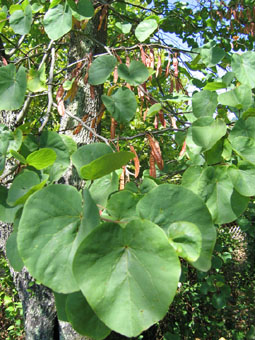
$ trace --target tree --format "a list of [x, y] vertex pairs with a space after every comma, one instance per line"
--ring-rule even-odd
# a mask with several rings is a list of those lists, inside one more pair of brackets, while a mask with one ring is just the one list
[[[242, 23], [236, 3], [216, 5], [206, 2], [194, 12], [194, 18], [190, 19], [190, 9], [179, 3], [170, 12], [166, 1], [155, 1], [155, 8], [150, 1], [118, 2], [57, 0], [50, 3], [36, 1], [11, 4], [3, 1], [1, 10], [2, 64], [0, 71], [0, 108], [2, 112], [0, 131], [0, 170], [2, 174], [0, 217], [4, 223], [14, 223], [12, 233], [7, 242], [7, 256], [15, 271], [21, 271], [24, 265], [35, 280], [54, 291], [59, 319], [70, 323], [80, 334], [97, 339], [104, 339], [112, 330], [128, 337], [136, 336], [164, 317], [175, 295], [181, 271], [179, 256], [201, 271], [207, 271], [211, 265], [211, 257], [216, 238], [215, 226], [234, 221], [246, 208], [255, 191], [254, 128], [254, 71], [255, 55], [251, 50], [240, 55], [225, 48], [224, 41], [229, 38], [226, 26], [215, 36], [216, 25], [212, 25], [201, 46], [197, 46], [189, 34], [197, 32], [198, 17], [207, 22], [208, 14], [222, 13], [225, 7], [231, 8], [236, 29]], [[173, 32], [173, 26], [169, 24], [173, 15], [175, 19], [181, 16], [185, 30], [176, 32], [192, 46], [193, 50], [184, 50], [168, 44], [162, 32]], [[48, 338], [54, 337], [53, 327], [55, 320], [54, 308], [51, 300], [52, 315]], [[251, 39], [244, 35], [242, 39], [249, 48]], [[197, 80], [193, 71], [200, 72]], [[31, 334], [33, 340], [39, 335]]]

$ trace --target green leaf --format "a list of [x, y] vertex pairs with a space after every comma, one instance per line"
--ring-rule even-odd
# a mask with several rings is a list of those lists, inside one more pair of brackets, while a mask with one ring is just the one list
[[228, 86], [225, 83], [221, 82], [208, 82], [204, 88], [203, 89], [203, 90], [214, 91], [225, 88]]
[[94, 14], [94, 8], [90, 0], [84, 0], [80, 1], [76, 4], [73, 0], [67, 0], [68, 3], [72, 11], [72, 15], [79, 21], [92, 18]]
[[107, 327], [105, 325], [97, 316], [93, 310], [92, 310], [83, 294], [79, 291], [68, 295], [66, 303], [66, 311], [68, 319], [72, 326], [78, 333], [92, 338], [98, 340], [104, 339], [110, 334], [111, 330]]
[[66, 301], [68, 296], [67, 294], [63, 294], [55, 292], [52, 293], [54, 293], [55, 301], [57, 312], [58, 319], [62, 321], [68, 322], [68, 319], [66, 313]]
[[162, 109], [162, 107], [160, 103], [155, 103], [157, 104], [152, 105], [148, 111], [147, 113], [147, 117], [153, 116], [157, 113]]
[[136, 212], [136, 205], [139, 199], [137, 195], [129, 191], [124, 190], [111, 195], [111, 196], [107, 203], [107, 204], [106, 208], [108, 213], [115, 219], [119, 221], [121, 220], [125, 220], [127, 221], [137, 215]]
[[67, 148], [70, 156], [75, 152], [77, 151], [77, 143], [69, 136], [60, 134], [62, 135], [59, 136], [63, 139], [62, 140]]
[[28, 198], [30, 196], [35, 192], [43, 188], [43, 187], [46, 183], [48, 176], [41, 181], [37, 173], [33, 171], [27, 170], [25, 169], [23, 172], [16, 176], [14, 180], [13, 181], [8, 193], [8, 199], [7, 201], [9, 205], [14, 206], [21, 204], [24, 204]]
[[92, 308], [101, 320], [110, 328], [117, 332], [129, 337], [136, 336], [156, 322], [163, 318], [167, 311], [176, 291], [180, 273], [180, 265], [175, 252], [169, 243], [163, 231], [150, 221], [137, 219], [128, 223], [123, 230], [117, 223], [105, 223], [94, 230], [82, 243], [76, 253], [73, 264], [73, 272], [80, 288]]
[[30, 32], [32, 21], [32, 9], [30, 5], [27, 5], [23, 12], [23, 10], [18, 10], [13, 12], [10, 17], [9, 20], [11, 28], [13, 29], [16, 34], [24, 35]]
[[0, 221], [7, 223], [13, 223], [14, 221], [16, 212], [21, 208], [19, 207], [11, 207], [7, 202], [8, 193], [8, 189], [5, 187], [0, 185]]
[[83, 213], [83, 217], [81, 222], [83, 226], [84, 231], [85, 231], [83, 234], [84, 238], [86, 236], [100, 224], [100, 217], [98, 208], [96, 204], [92, 198], [90, 193], [88, 189], [86, 187], [83, 191], [83, 198], [84, 202]]
[[147, 68], [142, 62], [134, 60], [132, 60], [129, 67], [123, 63], [118, 66], [118, 73], [119, 77], [123, 79], [128, 83], [132, 85], [136, 86], [145, 82], [149, 77], [149, 72]]
[[124, 34], [128, 34], [131, 30], [132, 26], [130, 23], [126, 22], [118, 22], [114, 25]]
[[236, 77], [241, 83], [253, 88], [255, 87], [255, 53], [251, 51], [249, 51], [240, 55], [236, 53], [232, 55], [231, 65], [232, 69], [235, 74]]
[[113, 153], [111, 147], [103, 143], [95, 143], [91, 144], [85, 145], [81, 147], [74, 153], [71, 155], [72, 162], [76, 168], [78, 172], [79, 176], [81, 176], [81, 171], [80, 171], [83, 166], [88, 164], [106, 154]]
[[233, 128], [230, 133], [229, 138], [230, 142], [236, 137], [242, 136], [247, 137], [249, 137], [255, 139], [255, 119], [254, 117], [250, 117], [245, 120], [243, 119], [239, 119], [235, 124]]
[[137, 39], [141, 42], [145, 41], [158, 27], [157, 21], [154, 19], [147, 19], [149, 20], [145, 20], [138, 24], [138, 25], [135, 30], [135, 35]]
[[219, 163], [223, 160], [222, 156], [223, 150], [223, 141], [221, 138], [212, 148], [204, 153], [205, 159], [208, 165], [211, 165]]
[[233, 138], [231, 141], [232, 146], [234, 151], [237, 152], [240, 157], [249, 162], [255, 165], [255, 140], [252, 138], [245, 137], [243, 136], [238, 136], [240, 137]]
[[56, 153], [54, 150], [47, 148], [42, 148], [28, 155], [27, 159], [26, 157], [26, 162], [31, 166], [39, 170], [46, 168], [54, 163], [56, 159]]
[[8, 65], [0, 68], [0, 110], [14, 110], [19, 109], [22, 105], [24, 101], [27, 83], [26, 85], [26, 74], [25, 69], [22, 65], [17, 72], [13, 63]]
[[45, 30], [49, 38], [53, 40], [57, 40], [63, 36], [71, 30], [72, 26], [72, 12], [70, 8], [66, 3], [63, 7], [63, 5], [60, 4], [55, 7], [48, 10], [44, 17], [43, 22]]
[[198, 227], [193, 223], [183, 221], [179, 221], [174, 223], [170, 225], [167, 231], [169, 240], [170, 242], [176, 250], [178, 255], [182, 257], [188, 261], [194, 262], [199, 258], [202, 246], [202, 236], [200, 231]]
[[200, 256], [197, 261], [191, 264], [200, 270], [205, 271], [209, 270], [211, 265], [211, 258], [216, 238], [216, 234], [209, 211], [202, 199], [191, 191], [183, 187], [169, 184], [163, 184], [153, 189], [140, 200], [137, 205], [137, 210], [141, 218], [145, 218], [150, 220], [164, 229], [167, 234], [169, 226], [173, 223], [181, 221], [190, 222], [196, 225], [200, 230], [202, 237], [202, 247]]
[[255, 167], [249, 163], [243, 162], [242, 161], [238, 163], [238, 167], [234, 166], [229, 167], [228, 169], [228, 173], [235, 188], [237, 192], [241, 195], [250, 197], [255, 195]]
[[119, 182], [117, 174], [113, 171], [112, 173], [93, 181], [93, 183], [90, 188], [90, 193], [95, 203], [101, 207], [105, 207], [107, 202], [107, 200], [110, 194], [118, 190]]
[[192, 107], [193, 113], [197, 118], [205, 116], [209, 116], [212, 117], [215, 112], [218, 103], [217, 98], [218, 97], [216, 92], [212, 92], [205, 90], [193, 94], [192, 99]]
[[37, 192], [28, 199], [24, 207], [18, 230], [18, 240], [17, 238], [19, 252], [23, 260], [31, 275], [45, 285], [59, 293], [69, 293], [79, 290], [72, 273], [71, 265], [77, 246], [78, 233], [81, 219], [82, 201], [80, 193], [72, 186], [57, 185], [51, 185]]
[[53, 131], [46, 131], [42, 133], [40, 137], [39, 148], [47, 148], [51, 149], [55, 152], [57, 156], [55, 161], [52, 166], [48, 167], [42, 171], [46, 174], [49, 174], [49, 181], [57, 181], [67, 169], [70, 163], [70, 159], [69, 152], [65, 144], [60, 136], [57, 132]]
[[[193, 191], [202, 198], [205, 202], [213, 218], [214, 223], [219, 224], [229, 223], [237, 219], [246, 208], [248, 203], [248, 198], [242, 196], [236, 191], [228, 174], [228, 166], [213, 166], [205, 168], [201, 173], [197, 170], [187, 171], [184, 175], [183, 185]], [[193, 182], [193, 184], [189, 184]]]
[[214, 294], [212, 297], [212, 303], [213, 307], [217, 309], [221, 309], [225, 307], [226, 307], [227, 302], [225, 296], [224, 296], [220, 294]]
[[98, 158], [86, 165], [85, 165], [80, 169], [81, 177], [85, 179], [89, 179], [91, 180], [99, 178], [104, 176], [110, 173], [115, 170], [120, 168], [124, 165], [126, 165], [132, 158], [133, 160], [134, 155], [132, 152], [128, 152], [122, 151], [121, 152], [111, 153], [106, 154]]
[[226, 125], [223, 120], [219, 119], [214, 120], [213, 118], [209, 117], [202, 117], [198, 119], [192, 124], [191, 130], [192, 132], [192, 138], [195, 143], [203, 148], [204, 151], [211, 149], [226, 133], [227, 129]]
[[21, 163], [23, 164], [27, 164], [26, 160], [22, 155], [17, 152], [13, 150], [10, 150], [11, 155]]
[[0, 33], [1, 33], [3, 28], [5, 25], [7, 20], [7, 16], [5, 12], [3, 11], [1, 11], [0, 14]]
[[32, 92], [38, 92], [43, 91], [47, 89], [46, 80], [45, 68], [45, 64], [43, 64], [43, 65], [38, 71], [31, 68], [28, 73], [27, 81], [27, 85], [28, 89]]
[[221, 93], [218, 98], [220, 103], [223, 105], [227, 105], [230, 106], [235, 107], [238, 109], [242, 109], [246, 110], [247, 109], [253, 104], [252, 93], [251, 88], [250, 88], [246, 85], [240, 85], [234, 89], [224, 93]]
[[113, 117], [118, 123], [126, 123], [132, 120], [136, 112], [137, 106], [136, 98], [133, 92], [127, 88], [123, 87], [124, 88], [120, 88], [111, 96], [102, 95], [102, 100], [107, 109]]
[[255, 117], [255, 108], [253, 107], [250, 108], [246, 111], [242, 113], [242, 119], [244, 119], [244, 120], [250, 117]]
[[103, 84], [108, 78], [113, 71], [117, 63], [117, 61], [115, 57], [108, 55], [104, 55], [95, 59], [92, 63], [89, 69], [89, 75], [88, 82], [92, 85], [96, 85]]
[[24, 265], [24, 264], [19, 254], [17, 246], [17, 232], [12, 232], [8, 238], [8, 239], [6, 243], [6, 254], [10, 264], [16, 272], [20, 272], [22, 269]]
[[217, 46], [215, 46], [215, 42], [214, 41], [210, 41], [210, 42], [203, 46], [200, 50], [200, 52], [201, 58], [203, 62], [207, 67], [211, 67], [216, 65], [222, 60], [225, 55], [225, 54], [224, 50]]

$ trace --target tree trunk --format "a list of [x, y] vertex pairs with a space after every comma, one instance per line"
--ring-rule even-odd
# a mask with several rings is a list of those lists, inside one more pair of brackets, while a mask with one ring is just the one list
[[[89, 340], [89, 338], [78, 335], [67, 322], [58, 322], [55, 306], [54, 296], [50, 290], [42, 285], [37, 285], [25, 268], [20, 272], [16, 272], [10, 268], [13, 279], [23, 307], [25, 326], [26, 340], [54, 340], [58, 339], [65, 340]], [[71, 63], [85, 58], [85, 64], [82, 70], [79, 78], [77, 94], [73, 100], [66, 103], [66, 109], [73, 115], [82, 118], [88, 114], [89, 116], [86, 124], [90, 126], [99, 111], [100, 105], [100, 97], [102, 90], [102, 86], [93, 88], [95, 94], [91, 96], [91, 87], [83, 81], [91, 54], [93, 55], [102, 52], [102, 47], [96, 42], [106, 43], [106, 29], [97, 30], [100, 12], [98, 13], [93, 20], [90, 20], [82, 34], [79, 32], [72, 32], [70, 38], [69, 61]], [[95, 138], [86, 130], [82, 129], [79, 134], [73, 136], [73, 130], [79, 123], [65, 114], [61, 121], [60, 131], [72, 136], [79, 145], [94, 142]], [[11, 129], [15, 127], [16, 114], [13, 112], [1, 112], [0, 121]], [[0, 246], [4, 251], [6, 241], [12, 229], [12, 225], [0, 223]], [[69, 170], [63, 179], [65, 183], [74, 185], [77, 181], [73, 177], [72, 172]], [[93, 40], [86, 38], [91, 36]], [[71, 72], [75, 71], [75, 65]], [[96, 128], [96, 123], [92, 128]]]

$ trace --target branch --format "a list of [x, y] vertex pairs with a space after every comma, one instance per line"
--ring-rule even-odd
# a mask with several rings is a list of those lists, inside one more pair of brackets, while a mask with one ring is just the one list
[[[84, 123], [83, 120], [78, 117], [77, 117], [70, 112], [65, 109], [65, 114], [72, 118], [78, 122], [87, 130], [94, 135], [97, 139], [101, 140], [108, 145], [109, 145], [109, 143], [108, 139], [96, 133], [96, 131]], [[55, 103], [53, 103], [53, 106], [57, 108], [57, 104]]]
[[[48, 106], [46, 115], [43, 123], [39, 129], [39, 133], [41, 133], [43, 129], [46, 125], [49, 119], [51, 110], [53, 103], [53, 96], [52, 92], [53, 88], [52, 82], [53, 83], [54, 72], [55, 58], [55, 47], [52, 47], [51, 50], [51, 62], [49, 74], [48, 85]], [[44, 57], [39, 67], [39, 69], [44, 62]], [[47, 57], [48, 56], [45, 56], [45, 60]], [[50, 43], [52, 46], [52, 41]]]

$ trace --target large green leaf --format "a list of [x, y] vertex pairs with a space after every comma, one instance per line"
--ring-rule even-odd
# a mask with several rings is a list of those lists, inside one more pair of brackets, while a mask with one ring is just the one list
[[115, 223], [105, 223], [94, 230], [81, 244], [76, 253], [73, 264], [74, 275], [82, 292], [92, 308], [101, 320], [110, 328], [117, 332], [129, 337], [136, 336], [156, 322], [163, 318], [175, 294], [180, 274], [180, 265], [177, 257], [164, 232], [151, 221], [137, 219], [128, 223], [124, 229]]
[[141, 218], [145, 218], [150, 220], [164, 229], [167, 234], [169, 226], [173, 223], [181, 221], [190, 222], [196, 225], [200, 230], [202, 237], [202, 247], [200, 256], [197, 261], [192, 263], [197, 268], [200, 270], [207, 271], [211, 265], [211, 258], [216, 238], [216, 234], [214, 226], [213, 227], [211, 216], [206, 206], [200, 197], [199, 197], [191, 191], [183, 187], [169, 184], [163, 184], [153, 189], [140, 200], [137, 206], [137, 210]]
[[68, 295], [66, 302], [66, 312], [68, 319], [72, 326], [78, 333], [83, 335], [88, 336], [96, 340], [104, 339], [110, 334], [111, 330], [107, 327], [105, 325], [98, 317], [89, 305], [86, 299], [83, 294], [79, 291]]
[[134, 117], [137, 107], [136, 97], [132, 91], [125, 87], [121, 88], [120, 88], [111, 96], [102, 95], [102, 100], [107, 109], [118, 123], [126, 123], [130, 121]]
[[41, 282], [55, 291], [61, 293], [69, 293], [79, 290], [72, 273], [71, 265], [77, 245], [80, 231], [79, 228], [81, 220], [82, 202], [81, 195], [74, 187], [63, 185], [51, 185], [31, 195], [25, 204], [19, 226], [17, 239], [19, 252], [23, 260], [31, 275]]
[[39, 170], [40, 170], [52, 165], [55, 161], [57, 156], [56, 157], [56, 152], [52, 149], [46, 148], [42, 148], [29, 154], [27, 158], [26, 159], [27, 164], [28, 164]]
[[236, 137], [231, 140], [231, 143], [234, 151], [237, 152], [240, 157], [249, 162], [255, 165], [255, 140], [252, 138], [241, 136], [237, 137]]
[[0, 68], [0, 110], [14, 110], [19, 109], [22, 105], [24, 101], [27, 83], [26, 85], [26, 74], [25, 69], [22, 65], [17, 72], [14, 64], [10, 64]]
[[41, 183], [41, 180], [36, 172], [28, 170], [25, 169], [24, 171], [17, 176], [15, 178], [13, 181], [8, 193], [8, 198], [7, 203], [12, 206], [23, 204], [25, 203], [29, 196], [30, 196], [35, 192], [43, 188], [46, 183], [48, 176], [46, 176]]
[[189, 188], [202, 198], [205, 202], [213, 218], [213, 221], [217, 224], [222, 224], [231, 222], [237, 219], [246, 208], [248, 203], [248, 198], [242, 196], [235, 190], [232, 182], [228, 174], [228, 166], [213, 166], [205, 168], [201, 173], [197, 169], [192, 171], [188, 170], [184, 175], [183, 185]]
[[249, 86], [245, 85], [241, 85], [230, 91], [222, 93], [218, 96], [219, 101], [222, 105], [226, 105], [230, 106], [235, 107], [238, 109], [242, 109], [246, 110], [247, 109], [253, 104], [252, 93], [251, 89]]
[[47, 34], [49, 38], [53, 40], [57, 40], [70, 31], [72, 27], [72, 12], [70, 7], [66, 4], [64, 5], [60, 4], [53, 8], [50, 8], [46, 13], [43, 20], [44, 27]]
[[90, 0], [85, 0], [79, 1], [77, 4], [75, 1], [71, 0], [67, 0], [69, 5], [70, 6], [72, 11], [72, 15], [79, 21], [86, 19], [90, 19], [94, 14], [94, 8]]
[[232, 59], [231, 63], [232, 69], [235, 74], [236, 78], [243, 84], [244, 84], [248, 85], [251, 89], [255, 87], [255, 54], [252, 50], [242, 54], [241, 55], [236, 53], [232, 55]]
[[9, 19], [10, 25], [14, 31], [16, 33], [22, 35], [29, 33], [31, 27], [32, 21], [32, 7], [29, 5], [27, 5], [24, 10], [18, 10], [12, 13]]
[[131, 152], [121, 151], [119, 152], [106, 154], [96, 159], [88, 164], [83, 166], [80, 170], [81, 176], [82, 178], [87, 179], [93, 180], [104, 176], [120, 168], [124, 165], [126, 165], [132, 158], [133, 160], [134, 154]]
[[218, 97], [216, 92], [206, 91], [208, 90], [204, 90], [194, 94], [192, 97], [192, 107], [194, 115], [198, 118], [204, 116], [208, 116], [212, 117], [215, 112], [218, 103], [217, 98]]
[[145, 41], [157, 28], [158, 26], [157, 21], [154, 19], [147, 19], [149, 20], [145, 20], [138, 24], [138, 25], [135, 30], [135, 35], [137, 39], [141, 42]]
[[200, 231], [198, 227], [193, 223], [188, 222], [184, 221], [180, 221], [174, 223], [170, 225], [167, 231], [169, 240], [173, 246], [176, 250], [178, 255], [189, 261], [194, 262], [199, 258], [201, 250], [202, 244], [202, 236]]
[[232, 166], [228, 168], [228, 173], [237, 192], [242, 195], [250, 197], [255, 195], [255, 166], [245, 162], [238, 162], [238, 167], [234, 166]]
[[57, 132], [53, 131], [44, 131], [40, 137], [39, 146], [39, 148], [49, 148], [53, 150], [55, 152], [57, 156], [55, 161], [52, 165], [42, 171], [46, 174], [49, 174], [49, 181], [57, 181], [67, 169], [70, 163], [70, 159], [69, 152], [65, 144], [62, 139]]
[[135, 86], [143, 83], [147, 80], [149, 76], [149, 72], [147, 68], [142, 62], [138, 61], [132, 60], [130, 65], [129, 67], [123, 63], [118, 66], [118, 74], [120, 78], [124, 79], [128, 83]]
[[103, 143], [95, 143], [91, 144], [85, 145], [81, 147], [71, 155], [72, 163], [73, 163], [77, 170], [79, 175], [81, 176], [81, 172], [80, 171], [83, 166], [88, 164], [104, 155], [111, 153], [113, 153], [111, 147]]
[[92, 63], [89, 69], [89, 75], [88, 82], [92, 85], [96, 85], [103, 84], [108, 78], [113, 71], [117, 63], [117, 61], [115, 57], [108, 55], [104, 55], [95, 59]]
[[192, 124], [191, 130], [192, 132], [192, 138], [193, 140], [197, 145], [202, 147], [204, 151], [211, 149], [226, 133], [227, 129], [226, 125], [223, 120], [219, 119], [214, 119], [210, 117], [202, 117], [198, 119]]
[[84, 202], [82, 223], [83, 228], [82, 229], [84, 230], [83, 237], [87, 236], [87, 235], [99, 225], [100, 221], [100, 217], [98, 208], [96, 204], [92, 198], [90, 193], [88, 189], [86, 187], [83, 191], [83, 200]]

